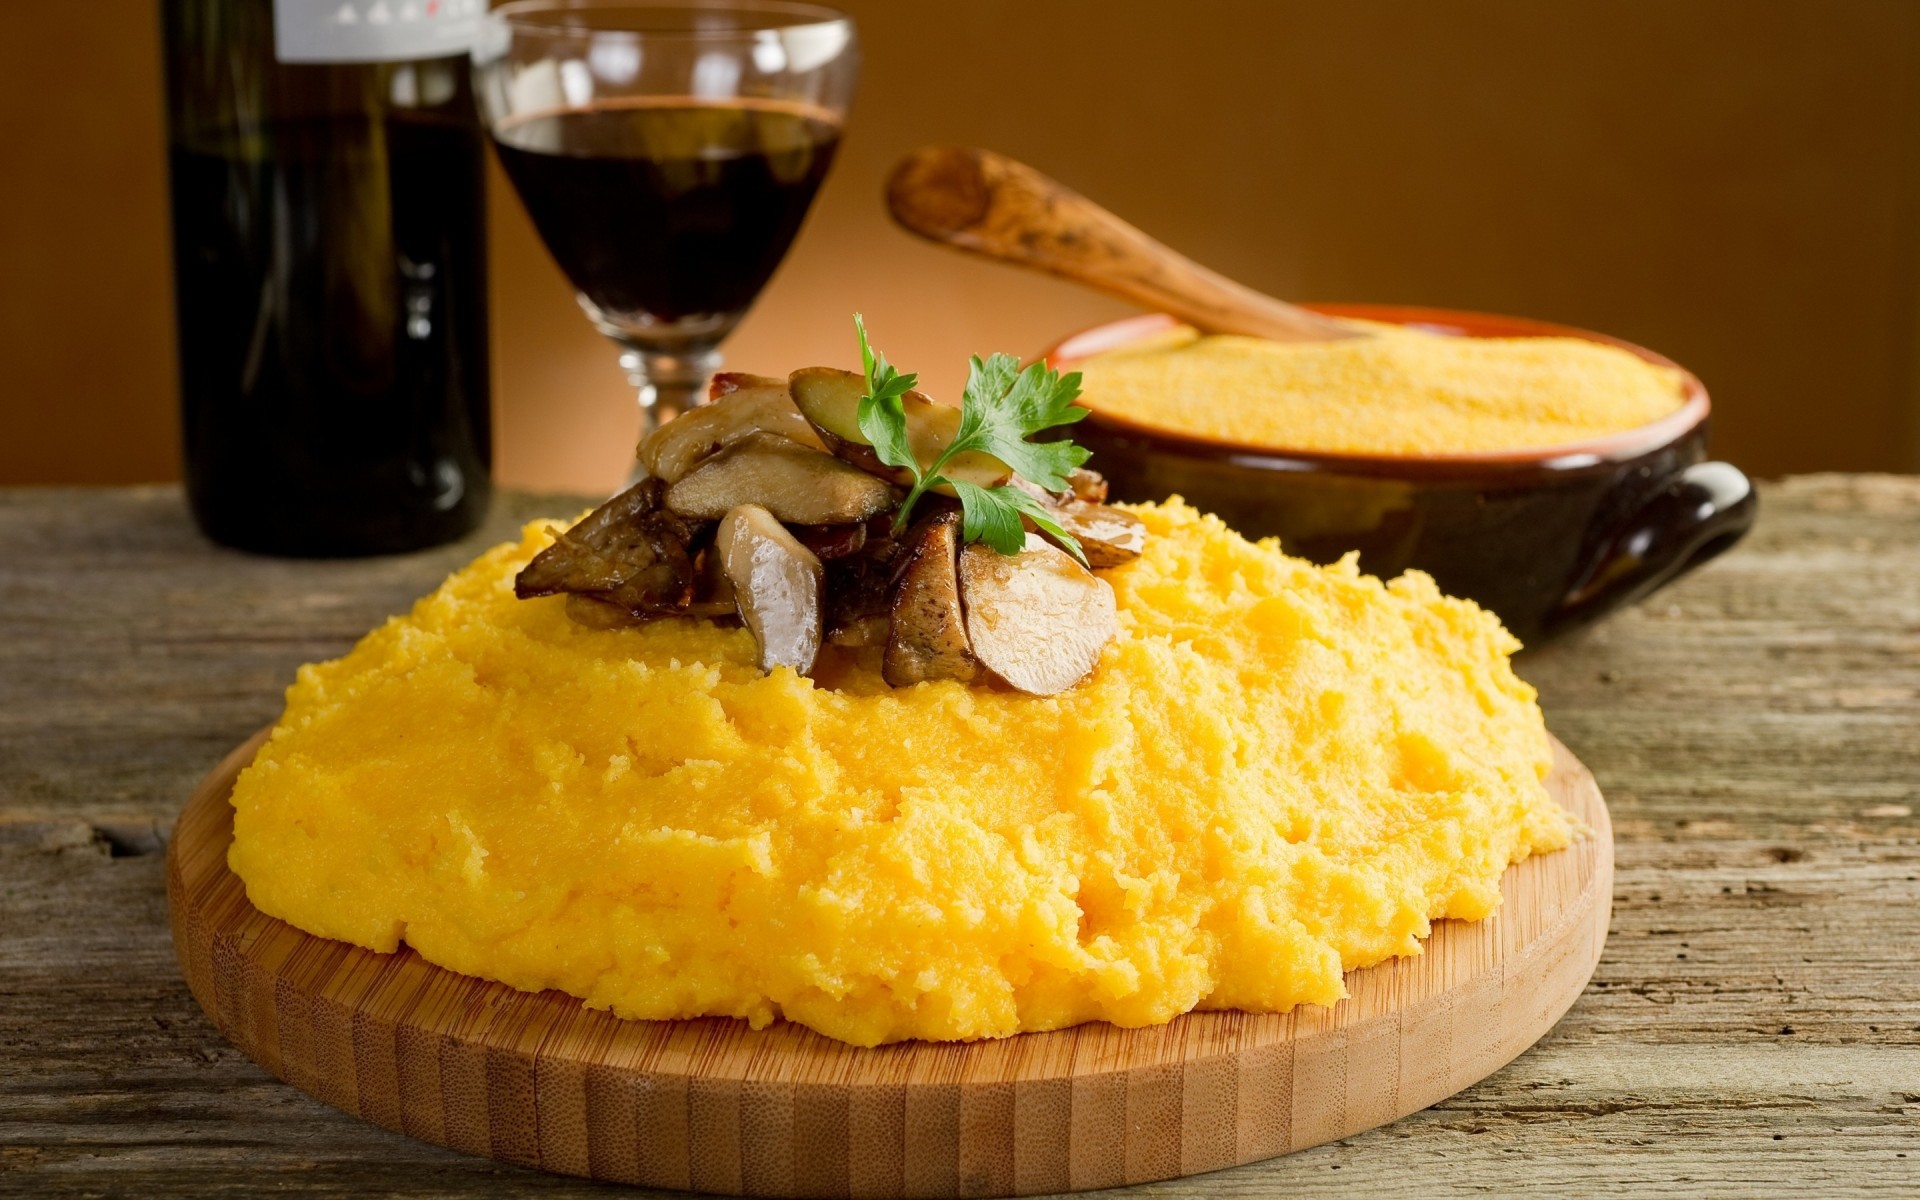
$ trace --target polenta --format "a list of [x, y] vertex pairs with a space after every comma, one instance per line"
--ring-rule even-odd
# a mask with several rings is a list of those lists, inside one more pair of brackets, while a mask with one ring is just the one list
[[630, 1018], [730, 1015], [761, 1025], [781, 1016], [851, 1043], [994, 1037], [1099, 1019], [1139, 1027], [1200, 1007], [1274, 1011], [1342, 998], [1342, 971], [1417, 952], [1434, 919], [1487, 917], [1508, 863], [1566, 845], [1574, 830], [1541, 784], [1551, 753], [1533, 691], [1508, 665], [1516, 643], [1492, 616], [1414, 573], [1385, 584], [1344, 563], [1316, 568], [1177, 502], [1132, 508], [1152, 533], [1141, 558], [1111, 571], [1121, 630], [1085, 683], [1045, 698], [951, 680], [888, 688], [872, 652], [831, 651], [809, 680], [784, 667], [763, 675], [749, 631], [681, 617], [607, 631], [569, 621], [563, 597], [516, 602], [512, 577], [551, 539], [547, 522], [488, 552], [339, 660], [302, 668], [272, 738], [236, 785], [232, 863], [257, 907], [311, 932], [384, 952], [406, 942], [432, 963], [528, 989], [557, 988]]
[[1371, 337], [1328, 342], [1279, 343], [1245, 336], [1201, 336], [1191, 329], [1175, 330], [1076, 364], [1083, 375], [1084, 403], [1096, 411], [1166, 431], [1275, 450], [1412, 457], [1518, 451], [1564, 445], [1637, 428], [1676, 412], [1686, 400], [1682, 374], [1610, 345], [1569, 337], [1479, 338], [1440, 335], [1413, 329], [1374, 324]]

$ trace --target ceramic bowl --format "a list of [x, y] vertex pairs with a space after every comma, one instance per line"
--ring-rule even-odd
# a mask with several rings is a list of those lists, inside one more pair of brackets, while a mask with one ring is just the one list
[[[1176, 493], [1251, 537], [1277, 536], [1287, 551], [1324, 564], [1357, 549], [1363, 571], [1389, 578], [1411, 568], [1426, 571], [1450, 594], [1468, 596], [1494, 611], [1523, 642], [1533, 645], [1572, 631], [1673, 581], [1733, 545], [1753, 525], [1758, 501], [1749, 479], [1734, 466], [1706, 458], [1709, 399], [1699, 380], [1686, 373], [1687, 400], [1677, 412], [1655, 423], [1584, 442], [1528, 451], [1415, 457], [1271, 450], [1166, 431], [1100, 412], [1098, 396], [1083, 398], [1093, 415], [1072, 429], [1072, 437], [1095, 452], [1091, 465], [1108, 477], [1115, 500], [1156, 500]], [[1605, 335], [1521, 318], [1401, 306], [1315, 305], [1316, 311], [1467, 337], [1567, 336], [1618, 346], [1654, 364], [1678, 366], [1658, 354]], [[1175, 319], [1158, 313], [1105, 324], [1068, 337], [1044, 354], [1052, 365], [1067, 370], [1095, 354], [1171, 329]]]

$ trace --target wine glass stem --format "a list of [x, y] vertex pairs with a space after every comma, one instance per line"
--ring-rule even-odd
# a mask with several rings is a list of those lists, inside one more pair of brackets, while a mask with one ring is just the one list
[[641, 418], [640, 436], [644, 437], [664, 422], [702, 402], [710, 380], [722, 361], [718, 348], [705, 347], [674, 352], [627, 348], [620, 356], [621, 365], [627, 370], [630, 383], [637, 389]]

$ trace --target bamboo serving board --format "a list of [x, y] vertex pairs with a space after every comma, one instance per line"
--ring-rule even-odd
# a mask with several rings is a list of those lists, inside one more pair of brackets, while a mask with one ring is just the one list
[[264, 731], [224, 759], [191, 796], [168, 848], [168, 891], [175, 949], [192, 992], [227, 1037], [270, 1071], [331, 1105], [400, 1132], [468, 1153], [569, 1174], [679, 1189], [772, 1196], [986, 1196], [1097, 1188], [1215, 1170], [1343, 1138], [1431, 1105], [1496, 1071], [1543, 1036], [1585, 987], [1603, 948], [1611, 908], [1612, 840], [1607, 810], [1591, 775], [1559, 743], [1548, 789], [1591, 828], [1594, 836], [1507, 870], [1499, 914], [1483, 923], [1439, 922], [1422, 955], [1348, 973], [1350, 998], [1330, 1009], [1307, 1005], [1288, 1014], [1193, 1013], [1158, 1028], [1124, 1029], [1101, 1023], [995, 1041], [854, 1048], [784, 1022], [756, 1032], [737, 1020], [624, 1021], [559, 992], [528, 993], [430, 965], [407, 948], [384, 955], [304, 933], [253, 908], [225, 859], [232, 835], [231, 785], [265, 738]]

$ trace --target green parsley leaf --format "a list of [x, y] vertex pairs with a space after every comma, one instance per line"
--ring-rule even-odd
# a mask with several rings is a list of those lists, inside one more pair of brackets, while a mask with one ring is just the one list
[[983, 541], [1005, 555], [1018, 553], [1024, 547], [1026, 534], [1019, 511], [995, 493], [1010, 490], [1003, 488], [987, 489], [962, 481], [956, 481], [952, 484], [962, 504], [964, 542]]
[[1019, 475], [1051, 492], [1067, 491], [1069, 473], [1087, 460], [1091, 452], [1069, 441], [1037, 443], [1026, 440], [1031, 434], [1084, 419], [1089, 411], [1072, 403], [1080, 393], [1078, 372], [1063, 376], [1038, 362], [1020, 372], [1011, 356], [994, 355], [983, 364], [976, 356], [963, 401], [963, 414], [973, 413], [973, 431], [965, 415], [955, 443], [969, 450], [984, 450], [1004, 462]]
[[1038, 362], [1021, 371], [1016, 359], [1004, 354], [972, 358], [957, 433], [930, 466], [921, 468], [908, 441], [902, 395], [917, 382], [917, 375], [901, 375], [870, 345], [861, 315], [854, 316], [868, 388], [859, 405], [857, 421], [883, 463], [907, 470], [915, 482], [896, 514], [895, 529], [904, 527], [917, 500], [928, 490], [946, 483], [962, 501], [964, 541], [984, 541], [1006, 555], [1020, 552], [1025, 543], [1024, 517], [1059, 543], [1084, 566], [1087, 561], [1081, 546], [1031, 494], [1007, 484], [989, 489], [943, 476], [942, 468], [960, 454], [979, 451], [993, 455], [1026, 480], [1054, 493], [1069, 490], [1068, 475], [1091, 455], [1087, 449], [1065, 440], [1037, 444], [1026, 439], [1035, 434], [1084, 419], [1089, 411], [1074, 404], [1082, 377], [1076, 372], [1064, 376]]
[[963, 422], [956, 439], [978, 433], [991, 407], [1012, 390], [1020, 374], [1018, 363], [1011, 355], [996, 353], [983, 360], [977, 355], [970, 358], [968, 380], [963, 390]]
[[877, 457], [886, 465], [909, 469], [918, 481], [921, 473], [908, 441], [902, 396], [917, 384], [917, 374], [900, 375], [870, 344], [861, 314], [855, 313], [854, 319], [862, 357], [867, 388], [859, 403], [856, 422], [871, 444]]
[[1049, 534], [1075, 559], [1087, 566], [1084, 551], [1078, 540], [1061, 526], [1050, 512], [1032, 496], [1020, 488], [1008, 485], [987, 489], [962, 481], [954, 481], [952, 485], [962, 504], [964, 541], [985, 541], [1002, 554], [1016, 554], [1024, 547], [1027, 535], [1021, 517], [1030, 518], [1036, 527]]
[[1041, 531], [1050, 535], [1063, 549], [1084, 566], [1090, 566], [1079, 540], [1058, 523], [1054, 515], [1030, 494], [1016, 487], [1003, 485], [995, 488], [991, 492], [1028, 519]]

